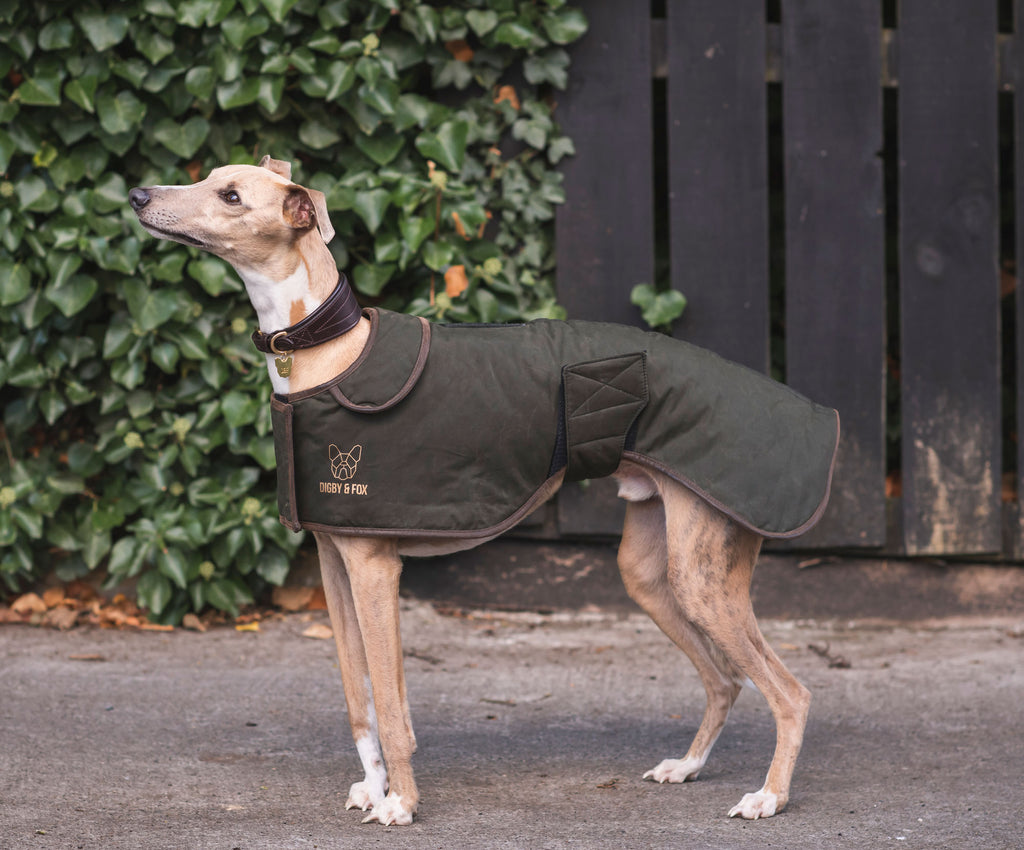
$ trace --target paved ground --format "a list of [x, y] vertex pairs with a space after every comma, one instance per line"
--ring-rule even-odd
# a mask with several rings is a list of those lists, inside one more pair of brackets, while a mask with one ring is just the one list
[[[402, 848], [982, 848], [1020, 848], [1024, 803], [1024, 645], [1019, 621], [949, 621], [924, 627], [828, 625], [769, 620], [764, 632], [816, 697], [789, 809], [770, 821], [730, 821], [724, 814], [743, 793], [760, 787], [774, 741], [771, 720], [760, 695], [745, 691], [701, 780], [682, 786], [658, 786], [639, 777], [664, 757], [682, 754], [701, 714], [702, 696], [696, 674], [641, 615], [603, 613], [442, 616], [425, 602], [406, 602], [403, 612], [410, 691], [420, 748], [415, 761], [423, 797], [417, 824], [406, 829], [359, 824], [359, 814], [342, 810], [348, 784], [358, 777], [331, 642], [301, 636], [321, 614], [292, 615], [255, 633], [127, 633], [82, 628], [66, 633], [15, 626], [0, 628], [0, 848], [113, 850], [397, 847]], [[809, 644], [847, 658], [851, 669], [833, 669]]]

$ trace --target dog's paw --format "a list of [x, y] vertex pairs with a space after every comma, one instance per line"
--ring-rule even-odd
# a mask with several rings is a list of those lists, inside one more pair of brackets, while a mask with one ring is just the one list
[[385, 796], [383, 789], [374, 787], [367, 781], [355, 782], [351, 787], [345, 805], [346, 811], [355, 808], [365, 812], [383, 803]]
[[758, 792], [745, 794], [741, 801], [729, 811], [729, 817], [740, 817], [753, 820], [770, 817], [784, 806], [779, 805], [779, 799], [777, 795], [762, 789]]
[[693, 758], [683, 759], [665, 759], [653, 769], [648, 771], [643, 775], [643, 779], [651, 779], [660, 783], [679, 783], [696, 780], [703, 766], [703, 762]]
[[410, 806], [398, 795], [391, 793], [378, 805], [374, 805], [372, 812], [363, 819], [362, 823], [378, 822], [383, 825], [408, 825], [412, 824], [415, 811], [414, 807]]

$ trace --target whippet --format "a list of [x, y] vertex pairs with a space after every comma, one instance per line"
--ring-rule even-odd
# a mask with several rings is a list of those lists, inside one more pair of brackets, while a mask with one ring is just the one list
[[[744, 795], [728, 815], [751, 819], [773, 816], [786, 805], [810, 702], [810, 692], [788, 671], [763, 638], [752, 612], [749, 589], [763, 537], [660, 470], [626, 459], [613, 472], [628, 507], [617, 560], [627, 592], [695, 665], [707, 694], [706, 712], [685, 756], [663, 760], [643, 776], [659, 783], [680, 783], [697, 779], [744, 683], [757, 688], [770, 706], [778, 732], [775, 752], [762, 789]], [[152, 235], [199, 248], [223, 258], [239, 272], [256, 312], [274, 391], [279, 398], [294, 398], [330, 382], [358, 362], [371, 336], [372, 314], [351, 309], [346, 331], [307, 348], [281, 352], [279, 329], [292, 328], [317, 311], [334, 293], [340, 277], [327, 243], [334, 236], [323, 194], [291, 182], [291, 164], [265, 157], [259, 166], [233, 165], [218, 168], [194, 185], [133, 188], [128, 198], [143, 227]], [[365, 776], [351, 786], [345, 807], [369, 811], [364, 822], [411, 824], [419, 799], [410, 761], [416, 746], [407, 698], [399, 624], [399, 579], [402, 555], [438, 555], [469, 548], [495, 535], [419, 538], [315, 531], [330, 618], [334, 630], [350, 724]], [[367, 462], [368, 450], [339, 438], [324, 459], [345, 478]], [[552, 474], [536, 502], [555, 493], [563, 477]]]

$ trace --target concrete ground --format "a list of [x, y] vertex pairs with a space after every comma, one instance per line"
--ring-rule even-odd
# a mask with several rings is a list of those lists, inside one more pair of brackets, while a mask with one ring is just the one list
[[[772, 720], [759, 694], [744, 692], [700, 781], [669, 787], [640, 780], [645, 769], [684, 752], [702, 714], [703, 692], [691, 666], [643, 615], [608, 609], [547, 614], [441, 614], [427, 602], [405, 600], [403, 618], [410, 696], [420, 748], [414, 762], [422, 794], [419, 818], [411, 828], [360, 824], [360, 813], [343, 810], [347, 787], [360, 773], [349, 734], [332, 641], [302, 636], [310, 625], [327, 622], [323, 613], [297, 614], [263, 624], [258, 632], [139, 633], [80, 628], [64, 633], [21, 626], [0, 627], [0, 849], [255, 850], [259, 848], [786, 848], [1020, 848], [1024, 797], [1024, 640], [1019, 619], [975, 618], [906, 625], [776, 620], [763, 622], [764, 632], [790, 667], [815, 693], [811, 716], [788, 810], [764, 822], [731, 821], [724, 814], [744, 793], [760, 787], [775, 742]], [[829, 667], [840, 656], [850, 668]]]

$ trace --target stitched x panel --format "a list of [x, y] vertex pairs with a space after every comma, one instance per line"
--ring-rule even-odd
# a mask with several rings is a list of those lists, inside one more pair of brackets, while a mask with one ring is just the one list
[[640, 352], [564, 367], [563, 374], [565, 397], [565, 415], [568, 456], [567, 480], [577, 480], [608, 475], [618, 467], [629, 430], [648, 401], [645, 353]]

